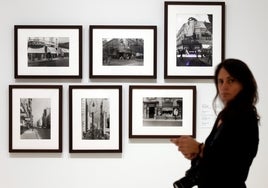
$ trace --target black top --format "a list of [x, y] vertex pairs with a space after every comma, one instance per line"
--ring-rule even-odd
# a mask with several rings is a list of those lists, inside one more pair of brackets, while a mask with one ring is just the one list
[[[246, 188], [245, 182], [247, 178], [249, 170], [253, 160], [257, 153], [259, 140], [258, 120], [254, 110], [241, 109], [243, 110], [234, 110], [223, 117], [218, 117], [210, 134], [206, 140], [200, 167], [200, 176], [198, 188]], [[222, 121], [222, 125], [217, 126], [220, 118]]]

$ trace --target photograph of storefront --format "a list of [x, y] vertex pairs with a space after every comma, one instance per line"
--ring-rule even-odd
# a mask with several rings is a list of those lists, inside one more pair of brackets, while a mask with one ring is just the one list
[[142, 66], [144, 63], [144, 41], [143, 39], [135, 38], [113, 38], [111, 39], [103, 38], [103, 65], [112, 66], [114, 65], [119, 66], [124, 66], [128, 65], [133, 66]]
[[87, 140], [109, 140], [110, 138], [110, 120], [109, 99], [105, 98], [82, 98], [81, 101], [82, 132], [82, 139]]
[[213, 15], [209, 14], [202, 15], [177, 15], [178, 31], [176, 35], [176, 53], [177, 59], [176, 57], [177, 66], [212, 66], [212, 25]]
[[182, 98], [177, 98], [157, 97], [144, 97], [143, 100], [143, 120], [144, 126], [182, 126], [183, 118], [183, 102]]
[[38, 66], [42, 66], [46, 67], [51, 66], [60, 66], [65, 67], [69, 66], [69, 38], [67, 37], [29, 37], [28, 40], [28, 45], [27, 49], [28, 57], [28, 65], [29, 67]]

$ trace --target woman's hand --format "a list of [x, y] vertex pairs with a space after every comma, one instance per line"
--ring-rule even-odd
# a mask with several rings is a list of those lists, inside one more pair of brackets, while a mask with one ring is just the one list
[[184, 155], [184, 157], [190, 160], [191, 160], [197, 156], [199, 152], [199, 143], [193, 138], [189, 136], [181, 136], [177, 138], [172, 138], [171, 141], [173, 143], [177, 146], [179, 151]]

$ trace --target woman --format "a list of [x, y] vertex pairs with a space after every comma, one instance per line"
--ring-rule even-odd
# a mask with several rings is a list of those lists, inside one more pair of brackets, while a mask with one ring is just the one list
[[216, 101], [218, 97], [224, 106], [218, 115], [211, 132], [207, 138], [204, 144], [198, 142], [190, 136], [182, 136], [178, 138], [171, 139], [172, 142], [178, 146], [178, 149], [186, 158], [191, 160], [199, 158], [198, 168], [194, 183], [198, 185], [198, 188], [246, 188], [245, 182], [247, 178], [249, 170], [253, 160], [257, 153], [259, 140], [259, 133], [258, 129], [259, 117], [255, 106], [258, 99], [257, 85], [254, 77], [247, 65], [242, 61], [235, 59], [226, 59], [217, 66], [214, 80], [217, 92], [213, 102], [215, 111]]

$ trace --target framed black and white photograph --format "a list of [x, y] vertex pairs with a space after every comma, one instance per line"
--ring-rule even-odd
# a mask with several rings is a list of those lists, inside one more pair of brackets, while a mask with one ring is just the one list
[[195, 137], [196, 117], [196, 86], [186, 86], [164, 85], [130, 85], [129, 88], [129, 138], [166, 138], [177, 137], [183, 135], [189, 135]]
[[225, 2], [172, 2], [168, 1], [165, 2], [164, 17], [165, 36], [164, 61], [164, 78], [200, 78], [209, 79], [213, 77], [215, 68], [224, 58], [225, 54]]
[[61, 25], [14, 25], [15, 58], [14, 56], [15, 64], [15, 78], [78, 78], [78, 79], [82, 78], [82, 26], [68, 25], [65, 26]]
[[62, 86], [56, 85], [10, 85], [9, 88], [9, 152], [62, 152]]
[[90, 28], [90, 74], [90, 78], [156, 78], [156, 67], [157, 60], [156, 56], [157, 46], [157, 26], [123, 26], [95, 25], [91, 25]]
[[114, 85], [92, 85], [88, 86], [76, 85], [71, 85], [69, 88], [69, 114], [70, 134], [70, 153], [84, 153], [88, 152], [105, 153], [121, 153], [122, 151], [122, 86]]

